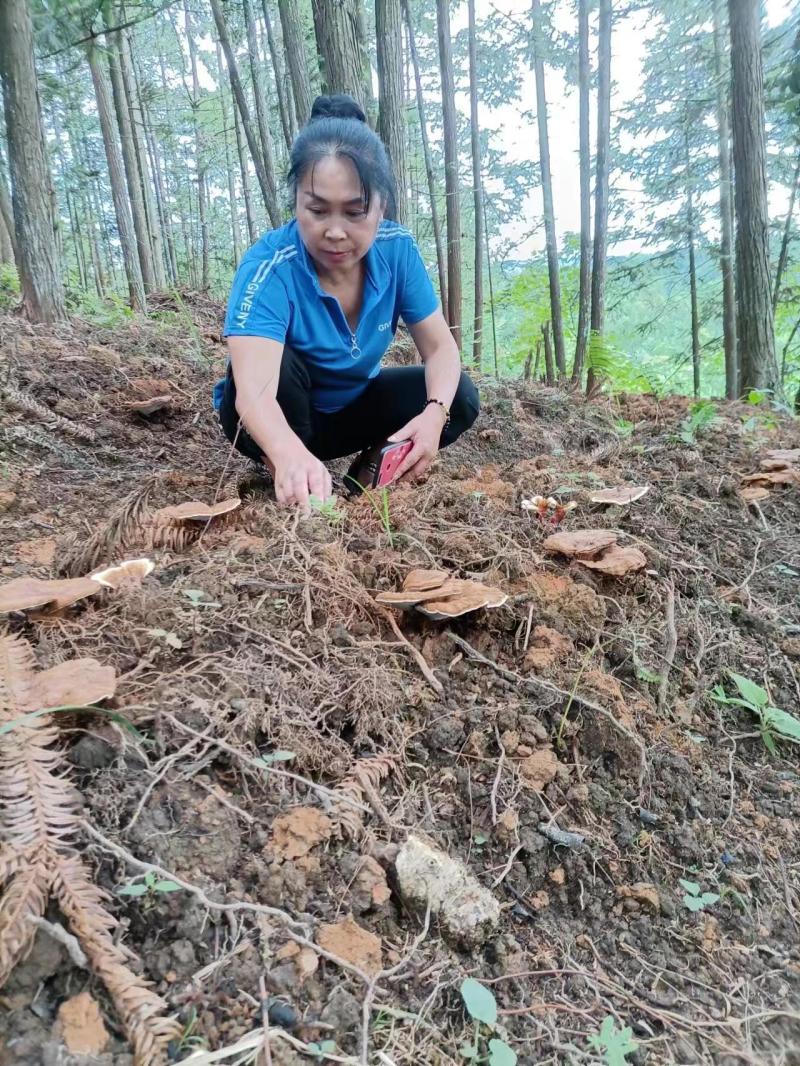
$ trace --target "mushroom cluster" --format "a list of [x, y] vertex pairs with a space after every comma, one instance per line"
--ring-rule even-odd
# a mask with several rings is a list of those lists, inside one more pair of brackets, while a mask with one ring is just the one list
[[647, 562], [646, 556], [636, 547], [619, 545], [617, 532], [607, 530], [584, 530], [557, 533], [546, 538], [543, 545], [545, 550], [552, 553], [569, 556], [585, 567], [613, 576], [623, 576], [630, 572], [643, 569]]
[[452, 578], [446, 571], [426, 569], [415, 569], [405, 577], [401, 591], [380, 593], [376, 598], [376, 603], [403, 609], [415, 608], [427, 617], [437, 621], [448, 620], [484, 608], [500, 607], [507, 601], [507, 595], [498, 589], [473, 580]]
[[760, 463], [761, 470], [746, 476], [742, 479], [743, 484], [738, 493], [741, 499], [748, 503], [756, 503], [769, 497], [773, 488], [793, 485], [800, 486], [800, 448], [794, 449], [776, 449], [768, 451]]

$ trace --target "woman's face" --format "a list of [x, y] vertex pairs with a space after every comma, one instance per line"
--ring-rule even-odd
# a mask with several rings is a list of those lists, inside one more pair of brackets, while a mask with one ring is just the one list
[[378, 196], [372, 195], [369, 210], [365, 210], [361, 186], [356, 169], [348, 159], [326, 157], [307, 170], [298, 184], [296, 202], [296, 216], [302, 239], [313, 260], [324, 272], [354, 267], [366, 254], [375, 239], [378, 227], [383, 215], [383, 207]]

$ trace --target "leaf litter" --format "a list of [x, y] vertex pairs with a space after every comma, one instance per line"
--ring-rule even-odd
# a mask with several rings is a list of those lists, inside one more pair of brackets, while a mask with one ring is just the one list
[[[722, 431], [696, 443], [687, 460], [673, 439], [690, 406], [679, 398], [626, 397], [583, 407], [559, 391], [486, 382], [482, 425], [498, 432], [470, 435], [442, 456], [426, 486], [394, 488], [387, 499], [393, 547], [380, 517], [363, 505], [346, 505], [336, 524], [320, 513], [301, 521], [274, 508], [264, 482], [225, 452], [205, 401], [211, 375], [173, 359], [179, 338], [146, 331], [130, 344], [124, 328], [103, 336], [78, 323], [68, 340], [8, 319], [18, 341], [12, 374], [42, 408], [55, 402], [57, 382], [70, 381], [88, 431], [99, 416], [92, 395], [128, 385], [120, 367], [169, 384], [201, 417], [181, 430], [180, 463], [163, 458], [165, 431], [123, 412], [101, 411], [115, 459], [80, 435], [55, 455], [20, 437], [8, 455], [6, 581], [32, 577], [12, 544], [40, 535], [33, 515], [59, 511], [57, 570], [79, 580], [118, 559], [151, 558], [157, 569], [128, 595], [90, 586], [91, 595], [50, 616], [54, 590], [7, 621], [13, 635], [33, 637], [39, 673], [71, 659], [92, 659], [116, 672], [116, 693], [101, 681], [95, 690], [115, 712], [132, 718], [147, 743], [133, 751], [127, 738], [100, 769], [82, 746], [99, 728], [86, 714], [60, 717], [46, 748], [65, 751], [85, 808], [62, 861], [95, 887], [61, 906], [76, 936], [90, 935], [79, 907], [106, 891], [106, 912], [127, 925], [125, 942], [160, 1005], [143, 1023], [151, 1037], [172, 1014], [214, 1049], [264, 1037], [252, 1013], [261, 977], [313, 1027], [286, 1034], [306, 1049], [327, 1040], [358, 1062], [363, 1011], [393, 1023], [371, 1027], [368, 1046], [397, 1062], [455, 1063], [472, 1026], [453, 998], [468, 975], [493, 990], [505, 1031], [495, 1039], [519, 1055], [561, 1061], [633, 1045], [631, 1026], [650, 1063], [715, 1062], [733, 1050], [771, 1063], [796, 1042], [797, 980], [793, 953], [800, 803], [791, 749], [775, 730], [775, 754], [768, 753], [748, 711], [710, 698], [732, 669], [762, 687], [776, 708], [797, 708], [795, 644], [800, 624], [794, 569], [800, 513], [797, 484], [787, 477], [749, 510], [739, 495], [748, 472], [779, 473], [797, 467], [798, 426], [782, 417], [758, 440], [742, 431], [738, 405], [720, 406]], [[405, 904], [396, 886], [399, 849], [421, 832], [496, 902], [500, 922], [479, 951], [433, 913], [424, 938], [425, 903]], [[14, 1011], [0, 1016], [0, 1037], [28, 1064], [58, 1035], [55, 1005], [75, 992], [68, 965], [48, 966], [44, 935], [31, 933], [7, 988], [24, 990], [27, 973], [36, 973], [42, 1008], [23, 1032]], [[573, 485], [578, 506], [564, 515], [558, 532], [582, 532], [586, 499], [602, 485], [646, 485], [652, 490], [632, 503], [592, 511], [591, 524], [606, 545], [580, 557], [546, 550], [547, 525], [531, 521], [519, 502]], [[433, 621], [415, 608], [398, 616], [375, 598], [399, 590], [434, 594], [448, 580], [480, 583], [508, 597], [496, 608]], [[272, 849], [280, 818], [298, 807], [315, 811], [316, 829], [285, 836], [290, 851], [322, 836], [295, 860]], [[115, 889], [144, 875], [132, 862], [155, 864], [156, 880], [188, 883], [215, 906], [186, 890], [126, 897]], [[620, 577], [585, 565], [631, 547], [646, 556], [646, 566]], [[371, 1004], [344, 953], [376, 967], [402, 967], [397, 980], [381, 977]], [[2, 852], [8, 897], [19, 876], [33, 901], [40, 866]], [[217, 329], [218, 309], [198, 297], [192, 308], [204, 336]], [[103, 1054], [121, 1066], [130, 1047], [115, 1025]], [[341, 965], [319, 958], [320, 931], [333, 932]], [[162, 514], [182, 500], [201, 500], [194, 518]], [[662, 714], [648, 678], [665, 676], [668, 697]], [[109, 1012], [124, 1022], [133, 1000], [113, 998]], [[498, 671], [465, 653], [447, 634], [460, 637]], [[237, 937], [217, 905], [237, 907]], [[210, 518], [216, 500], [238, 500], [232, 511]], [[622, 439], [613, 427], [621, 415], [637, 428]], [[647, 755], [639, 781], [632, 737]], [[109, 974], [96, 952], [89, 960], [109, 987]], [[536, 669], [529, 652], [554, 650]], [[409, 590], [404, 577], [428, 572]]]

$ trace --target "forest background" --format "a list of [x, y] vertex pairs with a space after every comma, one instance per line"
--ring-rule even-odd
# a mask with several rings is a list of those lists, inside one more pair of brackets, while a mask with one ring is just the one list
[[291, 217], [283, 182], [291, 141], [318, 91], [349, 91], [359, 100], [386, 143], [398, 176], [400, 219], [414, 232], [468, 364], [497, 375], [608, 381], [618, 389], [751, 397], [754, 402], [787, 406], [800, 384], [800, 273], [795, 216], [800, 180], [800, 17], [786, 1], [702, 0], [465, 0], [216, 0], [1, 0], [0, 69], [4, 102], [0, 141], [0, 306], [19, 303], [32, 319], [52, 320], [71, 314], [109, 324], [146, 309], [149, 293], [203, 289], [224, 300], [238, 259], [262, 231]]

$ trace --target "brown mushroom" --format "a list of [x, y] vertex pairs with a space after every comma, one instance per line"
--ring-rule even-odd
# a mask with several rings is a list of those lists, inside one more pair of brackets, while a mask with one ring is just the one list
[[88, 706], [114, 696], [116, 688], [116, 674], [112, 666], [102, 664], [91, 657], [67, 661], [33, 675], [34, 680], [26, 698], [26, 710], [32, 711], [65, 706]]
[[750, 485], [738, 490], [739, 497], [746, 503], [756, 503], [765, 499], [769, 498], [771, 494], [769, 490], [765, 486]]
[[763, 471], [744, 476], [742, 480], [745, 484], [766, 485], [790, 485], [795, 484], [800, 485], [800, 470], [790, 469], [782, 469], [778, 470]]
[[172, 405], [172, 395], [159, 395], [147, 399], [135, 400], [127, 402], [124, 406], [131, 412], [146, 417], [165, 409], [170, 409]]
[[444, 598], [458, 591], [458, 586], [462, 583], [457, 579], [449, 579], [437, 587], [423, 591], [407, 590], [379, 593], [376, 598], [376, 602], [385, 606], [391, 606], [403, 609], [411, 608], [423, 602]]
[[59, 580], [43, 580], [23, 576], [0, 587], [0, 614], [42, 608], [52, 611], [64, 609], [81, 599], [96, 594], [103, 587], [97, 582], [87, 577]]
[[623, 486], [603, 490], [593, 493], [590, 497], [590, 502], [622, 506], [630, 504], [643, 497], [650, 489], [649, 485], [642, 486]]
[[426, 591], [439, 588], [447, 581], [449, 576], [445, 571], [429, 569], [416, 569], [409, 572], [406, 576], [403, 582], [403, 589], [406, 591]]
[[615, 532], [604, 530], [581, 530], [583, 531], [559, 532], [551, 535], [546, 538], [543, 545], [545, 550], [549, 552], [562, 554], [580, 559], [596, 557], [605, 549], [616, 543], [618, 538]]
[[206, 521], [226, 514], [238, 508], [241, 504], [241, 498], [233, 498], [209, 505], [194, 501], [190, 501], [180, 504], [159, 509], [155, 514], [156, 518], [167, 520], [189, 520]]
[[473, 581], [455, 579], [443, 587], [449, 590], [446, 597], [426, 601], [416, 605], [417, 609], [427, 617], [437, 621], [448, 620], [480, 609], [500, 607], [506, 602], [508, 596], [499, 589]]
[[623, 576], [629, 572], [641, 570], [647, 565], [647, 558], [637, 547], [612, 544], [597, 559], [580, 559], [579, 561], [582, 565], [605, 574], [616, 576]]
[[800, 463], [800, 448], [794, 449], [774, 449], [766, 452], [766, 456], [767, 460], [772, 460], [781, 461], [788, 464]]
[[149, 559], [144, 558], [133, 560], [127, 560], [115, 566], [109, 567], [93, 572], [90, 576], [91, 580], [95, 581], [107, 588], [115, 589], [137, 587], [141, 585], [144, 578], [154, 570], [155, 564]]

